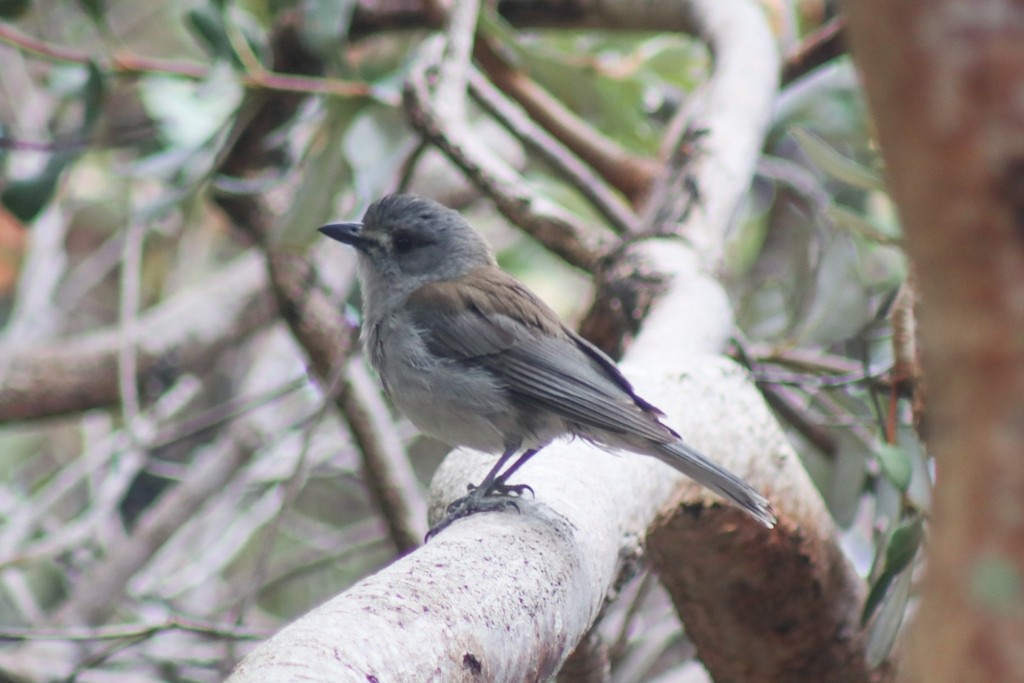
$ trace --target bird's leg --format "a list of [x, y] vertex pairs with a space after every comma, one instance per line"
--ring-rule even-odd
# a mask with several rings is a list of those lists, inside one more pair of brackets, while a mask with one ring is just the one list
[[[528, 484], [510, 485], [506, 483], [509, 477], [537, 453], [541, 449], [528, 449], [511, 465], [502, 473], [494, 478], [490, 484], [488, 494], [491, 495], [507, 495], [512, 494], [521, 496], [524, 492], [529, 491], [531, 495], [535, 495], [533, 490]], [[480, 487], [483, 488], [484, 484], [483, 482]]]
[[538, 449], [530, 449], [524, 452], [505, 472], [501, 473], [502, 466], [518, 451], [518, 443], [507, 447], [479, 486], [469, 484], [469, 494], [454, 501], [447, 508], [445, 517], [427, 533], [425, 541], [429, 541], [435, 535], [455, 521], [478, 512], [501, 511], [511, 508], [519, 510], [517, 503], [512, 499], [512, 495], [519, 495], [528, 490], [532, 495], [533, 489], [526, 485], [509, 485], [505, 483], [508, 477], [536, 453]]

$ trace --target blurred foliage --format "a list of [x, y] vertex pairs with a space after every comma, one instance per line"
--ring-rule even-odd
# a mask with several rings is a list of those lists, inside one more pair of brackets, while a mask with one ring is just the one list
[[[201, 0], [140, 3], [124, 0], [0, 1], [0, 18], [51, 46], [74, 46], [87, 60], [45, 59], [5, 44], [0, 72], [0, 165], [0, 264], [13, 272], [0, 280], [0, 320], [5, 346], [47, 345], [118, 322], [127, 275], [122, 264], [129, 225], [145, 227], [139, 299], [152, 306], [215, 275], [250, 246], [212, 202], [217, 193], [265, 198], [277, 248], [300, 251], [315, 243], [315, 227], [331, 217], [353, 217], [412, 168], [410, 189], [459, 205], [499, 249], [499, 259], [571, 320], [585, 312], [591, 283], [506, 223], [436, 151], [417, 152], [419, 141], [398, 104], [403, 80], [424, 31], [387, 32], [350, 45], [341, 41], [355, 4], [345, 0]], [[207, 376], [180, 376], [172, 369], [144, 380], [142, 415], [125, 415], [120, 407], [43, 422], [0, 426], [0, 627], [46, 625], [46, 614], [88, 586], [89, 568], [117, 553], [159, 496], [187, 477], [191, 464], [226, 449], [232, 419], [217, 418], [228, 404], [243, 406], [241, 419], [258, 436], [252, 457], [231, 484], [187, 519], [116, 600], [116, 621], [150, 623], [176, 618], [272, 629], [391, 561], [395, 552], [361, 478], [358, 455], [317, 387], [304, 383], [305, 359], [278, 325], [225, 352]], [[846, 360], [856, 373], [804, 367], [785, 387], [807, 420], [825, 431], [834, 447], [826, 453], [794, 427], [790, 434], [841, 527], [850, 557], [873, 585], [864, 617], [876, 624], [871, 647], [882, 661], [911, 596], [910, 581], [927, 511], [930, 470], [904, 401], [897, 401], [895, 426], [886, 421], [892, 397], [881, 380], [893, 361], [887, 306], [906, 273], [897, 226], [850, 65], [844, 62], [826, 67], [785, 89], [746, 214], [729, 244], [728, 277], [745, 343], [770, 351], [750, 356], [755, 375], [768, 388], [775, 369], [794, 370], [786, 354], [803, 349]], [[499, 24], [491, 28], [521, 68], [606, 135], [636, 153], [655, 154], [668, 119], [708, 74], [710, 56], [700, 43], [675, 36], [549, 30], [521, 33]], [[219, 173], [225, 154], [253, 110], [246, 78], [269, 65], [269, 36], [284, 12], [299, 12], [303, 44], [322, 59], [326, 76], [371, 84], [372, 97], [310, 95], [289, 122], [264, 140], [275, 162], [250, 178]], [[177, 632], [95, 645], [87, 680], [113, 680], [130, 670], [136, 680], [213, 680], [249, 647]], [[477, 111], [472, 121], [492, 149], [519, 169], [532, 190], [592, 222], [600, 219], [578, 192]], [[441, 452], [398, 421], [425, 481]], [[115, 54], [162, 59], [132, 75], [106, 69]], [[787, 6], [779, 25], [814, 24], [802, 12]], [[328, 267], [324, 278], [345, 279]], [[639, 645], [642, 633], [622, 639]], [[214, 426], [191, 429], [205, 418]]]
[[[871, 623], [869, 654], [876, 665], [887, 656], [911, 597], [910, 581], [923, 537], [922, 517], [929, 509], [930, 475], [927, 456], [912, 424], [911, 405], [887, 383], [894, 359], [891, 305], [908, 272], [894, 209], [886, 191], [882, 164], [869, 133], [870, 126], [851, 64], [844, 58], [793, 83], [780, 94], [775, 122], [746, 215], [736, 230], [729, 255], [731, 285], [741, 330], [764, 352], [749, 361], [762, 386], [799, 413], [802, 424], [791, 424], [790, 434], [838, 523], [847, 528], [843, 538], [855, 564], [870, 579], [870, 594], [862, 617]], [[797, 349], [813, 350], [822, 363], [797, 361]], [[817, 443], [807, 434], [811, 428], [819, 429]]]

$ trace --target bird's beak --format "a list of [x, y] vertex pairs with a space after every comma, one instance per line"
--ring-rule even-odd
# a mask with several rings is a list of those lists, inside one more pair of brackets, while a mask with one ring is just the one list
[[333, 223], [327, 224], [319, 228], [319, 232], [330, 238], [349, 245], [361, 251], [365, 251], [370, 241], [363, 233], [363, 227], [362, 223], [356, 222], [345, 222], [341, 223]]

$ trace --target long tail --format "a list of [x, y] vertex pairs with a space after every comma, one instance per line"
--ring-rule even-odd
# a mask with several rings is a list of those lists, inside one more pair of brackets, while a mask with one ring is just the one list
[[677, 441], [659, 445], [647, 452], [744, 510], [768, 528], [773, 528], [777, 521], [769, 502], [742, 479], [707, 458], [678, 439]]

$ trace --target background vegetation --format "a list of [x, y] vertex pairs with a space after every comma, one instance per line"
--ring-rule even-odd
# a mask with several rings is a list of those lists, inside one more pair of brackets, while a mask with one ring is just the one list
[[[600, 233], [637, 229], [614, 221], [643, 206], [648, 170], [681, 149], [701, 155], [701, 122], [686, 119], [714, 62], [706, 44], [690, 36], [531, 22], [514, 5], [483, 9], [478, 29], [492, 52], [476, 55], [492, 85], [531, 110], [519, 77], [542, 89], [619, 154], [590, 160], [600, 186], [559, 163], [538, 127], [585, 158], [594, 141], [573, 142], [535, 111], [531, 128], [496, 116], [492, 96], [478, 86], [465, 116], [488, 155], [502, 160], [522, 177], [515, 191], [559, 208], [566, 224], [593, 231], [595, 246], [571, 251], [530, 219], [520, 221], [475, 178], [465, 176], [416, 117], [407, 85], [416, 75], [443, 9], [338, 0], [40, 1], [0, 1], [0, 193], [0, 643], [0, 678], [102, 680], [218, 680], [260, 639], [416, 546], [425, 527], [423, 490], [445, 450], [387, 411], [357, 354], [347, 363], [359, 317], [350, 254], [318, 239], [315, 228], [331, 218], [356, 218], [371, 200], [399, 188], [432, 196], [462, 210], [499, 248], [501, 262], [577, 325], [591, 312]], [[921, 440], [911, 288], [898, 225], [852, 64], [836, 47], [837, 25], [830, 2], [762, 3], [788, 61], [754, 184], [731, 233], [718, 274], [728, 286], [739, 326], [729, 353], [749, 369], [785, 427], [837, 524], [843, 550], [871, 589], [862, 610], [871, 668], [886, 662], [913, 594], [913, 576], [929, 504], [930, 466]], [[693, 649], [657, 582], [644, 574], [629, 585], [601, 623], [614, 681], [696, 680]], [[334, 310], [336, 347], [317, 360], [294, 323], [306, 304]], [[598, 341], [614, 352], [634, 333], [627, 319]], [[699, 211], [701, 187], [690, 187], [693, 210]], [[375, 470], [368, 451], [393, 464]]]

